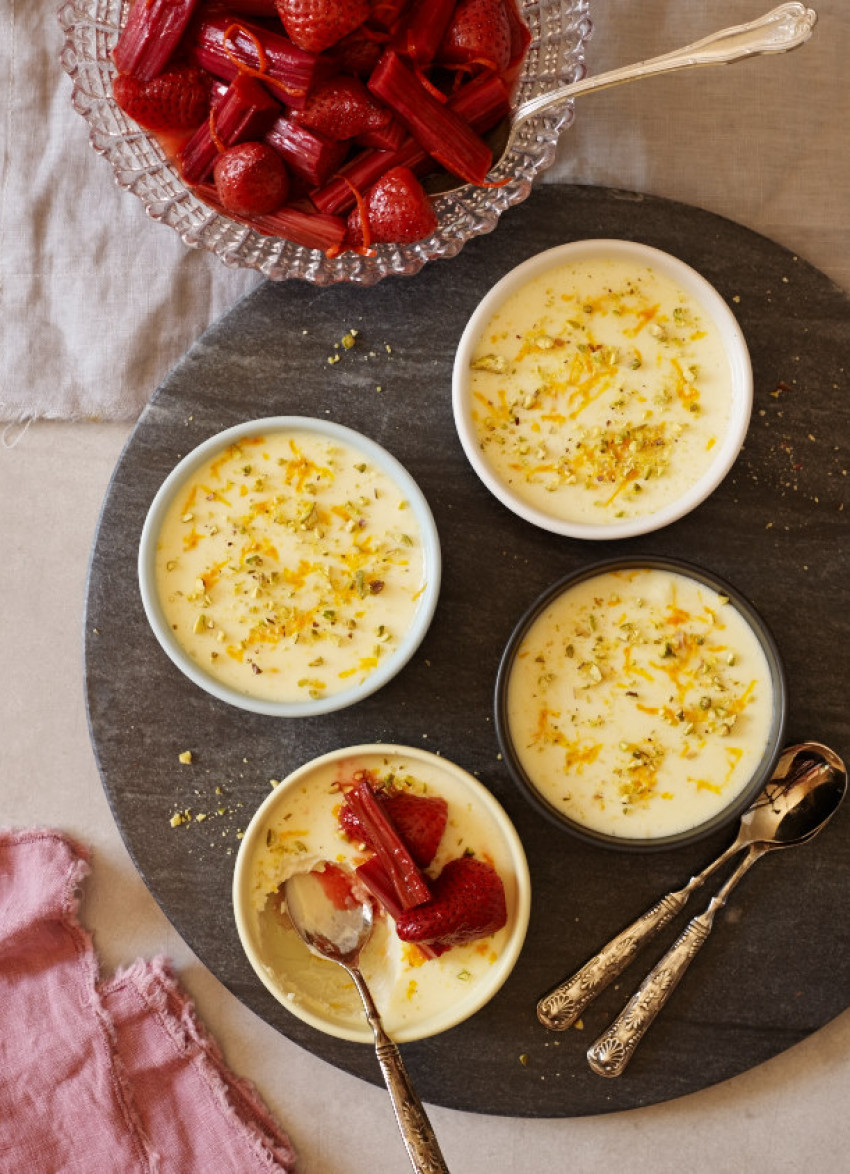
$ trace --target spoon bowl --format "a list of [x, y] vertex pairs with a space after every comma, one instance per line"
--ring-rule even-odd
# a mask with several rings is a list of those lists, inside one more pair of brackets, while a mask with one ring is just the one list
[[295, 930], [314, 953], [347, 968], [358, 966], [360, 953], [371, 936], [373, 928], [373, 908], [369, 901], [358, 903], [353, 899], [351, 904], [342, 907], [330, 899], [318, 872], [295, 874], [283, 885], [286, 907]]

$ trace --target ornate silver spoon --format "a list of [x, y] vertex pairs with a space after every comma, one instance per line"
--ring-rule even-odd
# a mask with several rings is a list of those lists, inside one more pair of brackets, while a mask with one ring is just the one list
[[787, 748], [780, 757], [772, 776], [757, 799], [742, 816], [737, 837], [728, 848], [682, 888], [667, 895], [619, 934], [572, 976], [558, 985], [538, 1002], [537, 1012], [540, 1023], [552, 1030], [565, 1030], [574, 1024], [588, 1005], [628, 966], [640, 950], [684, 907], [692, 893], [736, 854], [746, 848], [759, 847], [759, 855], [772, 847], [785, 847], [802, 842], [817, 833], [832, 813], [843, 795], [846, 784], [846, 769], [838, 755], [821, 743], [807, 742]]
[[[602, 1076], [617, 1077], [623, 1072], [640, 1041], [674, 990], [711, 931], [715, 915], [725, 904], [732, 891], [753, 864], [769, 851], [806, 843], [821, 831], [842, 802], [847, 788], [846, 769], [841, 759], [828, 748], [809, 743], [822, 753], [824, 759], [789, 785], [789, 795], [796, 792], [800, 797], [778, 820], [771, 839], [754, 843], [738, 866], [712, 899], [704, 912], [693, 918], [671, 948], [653, 969], [618, 1017], [587, 1052], [588, 1061], [593, 1071]], [[776, 800], [766, 795], [768, 805], [773, 808]], [[781, 812], [783, 804], [781, 798], [775, 807]]]
[[[791, 2], [783, 4], [750, 23], [726, 28], [689, 45], [657, 57], [580, 80], [535, 97], [519, 106], [488, 138], [494, 150], [491, 176], [512, 149], [523, 124], [531, 118], [572, 98], [632, 81], [694, 67], [726, 64], [760, 54], [786, 52], [799, 46], [809, 39], [817, 19], [816, 12], [801, 3]], [[441, 174], [428, 181], [427, 189], [431, 195], [448, 194], [466, 186], [452, 176]]]
[[365, 902], [352, 908], [340, 909], [331, 900], [315, 872], [295, 875], [284, 883], [284, 894], [287, 910], [295, 929], [313, 953], [341, 965], [351, 977], [361, 998], [366, 1016], [374, 1034], [376, 1053], [393, 1106], [397, 1122], [413, 1168], [419, 1174], [449, 1174], [429, 1119], [406, 1071], [397, 1046], [387, 1035], [369, 989], [359, 969], [359, 957], [373, 930], [373, 913], [371, 904]]

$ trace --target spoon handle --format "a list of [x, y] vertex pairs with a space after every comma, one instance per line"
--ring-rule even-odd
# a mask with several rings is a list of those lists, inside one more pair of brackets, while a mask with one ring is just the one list
[[770, 849], [767, 845], [757, 844], [752, 846], [739, 865], [711, 900], [705, 911], [692, 919], [670, 949], [648, 975], [618, 1017], [590, 1048], [587, 1053], [588, 1062], [592, 1070], [602, 1077], [617, 1077], [624, 1071], [639, 1043], [672, 993], [711, 932], [715, 915], [725, 904], [732, 891], [744, 875], [761, 856]]
[[513, 131], [528, 118], [566, 100], [588, 92], [609, 88], [623, 83], [687, 68], [729, 63], [755, 55], [787, 51], [797, 47], [809, 39], [817, 19], [815, 11], [796, 1], [781, 5], [750, 23], [726, 28], [689, 45], [660, 56], [571, 83], [530, 100], [519, 107], [513, 117]]
[[368, 1021], [374, 1034], [376, 1054], [393, 1107], [399, 1129], [413, 1169], [418, 1174], [450, 1174], [427, 1114], [407, 1072], [397, 1046], [386, 1033], [368, 987], [357, 969], [352, 966], [349, 970], [361, 997]]
[[667, 894], [614, 938], [569, 978], [560, 983], [545, 995], [537, 1004], [537, 1018], [548, 1029], [558, 1031], [566, 1030], [576, 1022], [587, 1007], [631, 962], [645, 945], [684, 908], [691, 894], [714, 872], [729, 860], [743, 846], [737, 840], [681, 889]]

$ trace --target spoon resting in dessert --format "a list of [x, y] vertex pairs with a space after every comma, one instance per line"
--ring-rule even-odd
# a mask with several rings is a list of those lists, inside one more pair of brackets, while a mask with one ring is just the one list
[[376, 1053], [393, 1106], [397, 1122], [413, 1168], [419, 1174], [449, 1174], [429, 1119], [407, 1073], [397, 1046], [387, 1035], [370, 991], [359, 968], [360, 953], [370, 938], [373, 927], [373, 908], [369, 899], [360, 901], [350, 888], [346, 894], [340, 894], [339, 887], [324, 884], [321, 866], [317, 871], [295, 874], [284, 883], [283, 894], [292, 925], [312, 952], [341, 966], [348, 972], [362, 1001], [366, 1017], [373, 1031]]

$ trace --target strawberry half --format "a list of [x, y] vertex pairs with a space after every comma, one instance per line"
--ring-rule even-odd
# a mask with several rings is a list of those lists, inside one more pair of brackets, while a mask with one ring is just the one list
[[512, 27], [504, 0], [460, 0], [437, 53], [437, 60], [444, 64], [457, 65], [470, 65], [474, 63], [493, 67], [497, 73], [502, 73], [510, 63], [512, 44]]
[[[387, 794], [378, 790], [376, 797], [418, 866], [425, 868], [430, 864], [436, 853], [447, 823], [448, 804], [442, 796], [424, 796], [401, 791]], [[344, 832], [351, 838], [372, 846], [360, 822], [352, 809], [346, 806], [340, 810], [339, 822]]]
[[[436, 213], [418, 179], [408, 167], [398, 166], [387, 172], [365, 195], [363, 205], [370, 243], [411, 243], [429, 236], [437, 227]], [[364, 230], [359, 209], [355, 209], [349, 216], [345, 243], [350, 247], [361, 247], [364, 243]]]
[[285, 30], [291, 41], [300, 48], [318, 53], [330, 47], [357, 28], [369, 17], [371, 8], [370, 0], [276, 0], [276, 7]]
[[352, 77], [336, 77], [319, 86], [310, 96], [303, 110], [293, 111], [291, 119], [321, 134], [333, 141], [339, 141], [384, 128], [391, 121], [392, 115], [388, 110], [375, 100], [360, 79]]
[[209, 109], [210, 77], [197, 66], [179, 66], [167, 70], [148, 81], [117, 73], [113, 81], [113, 96], [121, 110], [145, 129], [159, 131], [192, 129], [200, 125], [206, 117]]
[[400, 914], [396, 921], [397, 934], [402, 941], [455, 946], [488, 936], [502, 928], [508, 920], [503, 882], [493, 866], [474, 857], [465, 856], [449, 861], [431, 885], [432, 900]]
[[226, 210], [240, 216], [266, 215], [277, 211], [285, 202], [289, 187], [288, 175], [283, 161], [274, 149], [266, 144], [257, 142], [243, 142], [229, 148], [218, 157], [213, 170], [214, 179], [219, 198]]

